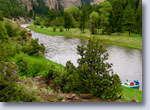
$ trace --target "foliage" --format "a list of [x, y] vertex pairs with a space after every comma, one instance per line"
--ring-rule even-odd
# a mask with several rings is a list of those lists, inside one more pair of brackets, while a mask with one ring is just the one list
[[91, 34], [97, 34], [96, 30], [97, 28], [97, 23], [99, 18], [99, 14], [97, 12], [93, 11], [90, 15], [91, 29]]
[[3, 21], [4, 19], [2, 12], [0, 10], [0, 21]]
[[80, 13], [79, 22], [80, 26], [80, 30], [84, 33], [84, 30], [86, 26], [86, 23], [88, 19], [88, 15], [86, 7], [84, 6], [81, 11]]
[[27, 11], [26, 11], [24, 6], [22, 4], [17, 1], [19, 0], [0, 0], [0, 10], [6, 13], [3, 13], [5, 17], [10, 18], [15, 17], [13, 18], [17, 18], [21, 16], [22, 17], [26, 17], [27, 15]]
[[112, 9], [112, 5], [107, 1], [100, 3], [100, 10], [99, 8], [100, 16], [101, 24], [102, 30], [102, 34], [104, 34], [104, 31], [106, 27], [107, 26], [104, 26], [109, 24], [109, 18], [110, 12]]
[[32, 40], [30, 44], [26, 46], [25, 45], [22, 49], [23, 52], [28, 54], [29, 55], [37, 55], [40, 53], [38, 52], [44, 53], [45, 52], [45, 48], [43, 44], [38, 44], [38, 39], [34, 39], [36, 40]]
[[110, 24], [112, 27], [112, 32], [122, 32], [123, 24], [122, 25], [123, 13], [123, 9], [124, 11], [122, 4], [122, 0], [113, 0], [112, 2], [111, 0], [112, 8], [113, 8], [110, 15]]
[[[3, 62], [1, 62], [0, 65], [0, 102], [33, 102], [40, 101], [36, 98], [38, 97], [33, 93], [28, 92], [30, 91], [24, 90], [26, 89], [22, 86], [17, 84], [16, 82], [18, 78], [18, 75], [13, 72], [18, 70], [16, 70], [16, 65], [12, 65], [11, 63]], [[7, 66], [7, 70], [6, 68]], [[4, 71], [5, 69], [5, 73]]]
[[55, 21], [56, 15], [56, 11], [53, 9], [49, 11], [45, 19], [45, 21], [44, 25], [47, 26], [51, 26], [51, 23], [54, 19]]
[[79, 8], [74, 6], [73, 7], [67, 8], [66, 7], [64, 11], [70, 14], [75, 20], [75, 21], [79, 21]]
[[64, 30], [64, 29], [61, 25], [59, 28], [60, 32], [63, 32]]
[[40, 57], [34, 56], [29, 56], [26, 54], [24, 54], [22, 53], [17, 55], [12, 59], [10, 61], [16, 62], [16, 63], [19, 67], [19, 75], [22, 76], [32, 77], [41, 76], [48, 76], [49, 78], [52, 77], [56, 70], [55, 68], [55, 64], [52, 64], [49, 60], [49, 62], [45, 59], [39, 56]]
[[0, 40], [5, 41], [6, 41], [8, 37], [6, 28], [4, 27], [3, 22], [0, 21]]
[[60, 17], [55, 19], [51, 22], [51, 26], [57, 26], [55, 27], [64, 26], [64, 21], [63, 17]]
[[7, 21], [8, 22], [4, 22], [6, 23], [4, 24], [7, 31], [8, 36], [11, 37], [15, 36], [15, 33], [13, 27], [11, 23]]
[[14, 44], [10, 41], [6, 42], [7, 43], [3, 42], [0, 41], [0, 61], [7, 61], [11, 58], [16, 54], [18, 53], [16, 52], [20, 51], [18, 49], [18, 45]]
[[88, 44], [87, 47], [82, 46], [78, 46], [77, 51], [78, 49], [78, 53], [81, 57], [78, 61], [79, 66], [77, 67], [75, 67], [69, 60], [66, 65], [66, 72], [63, 73], [55, 79], [55, 81], [54, 86], [55, 86], [59, 85], [64, 92], [79, 91], [77, 92], [84, 93], [90, 93], [94, 96], [101, 97], [99, 98], [106, 99], [117, 99], [120, 97], [122, 89], [121, 87], [121, 83], [120, 79], [118, 75], [113, 73], [112, 66], [112, 64], [107, 63], [108, 55], [102, 45], [98, 44], [100, 43], [94, 39], [90, 39]]
[[37, 16], [35, 22], [34, 20], [34, 25], [40, 25], [41, 23], [41, 19], [38, 17]]
[[64, 14], [64, 26], [69, 32], [70, 27], [71, 29], [73, 19], [72, 18], [70, 13], [66, 12]]
[[130, 34], [134, 27], [135, 21], [134, 15], [134, 11], [129, 4], [125, 9], [124, 12], [123, 20], [124, 22], [123, 23], [125, 27], [124, 27], [126, 31], [128, 31], [130, 37]]
[[53, 31], [55, 32], [57, 28], [55, 27], [57, 26], [53, 26]]

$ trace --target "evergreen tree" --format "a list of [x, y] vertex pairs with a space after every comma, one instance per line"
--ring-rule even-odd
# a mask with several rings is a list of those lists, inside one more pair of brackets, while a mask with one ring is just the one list
[[122, 32], [122, 27], [123, 27], [122, 23], [123, 15], [123, 9], [122, 2], [121, 1], [123, 0], [113, 0], [111, 4], [112, 4], [113, 9], [110, 16], [110, 23], [114, 32]]
[[112, 5], [107, 1], [100, 3], [100, 10], [99, 8], [101, 22], [102, 34], [104, 34], [104, 30], [105, 30], [107, 24], [108, 26], [109, 22], [109, 18], [110, 12], [112, 9]]
[[138, 8], [136, 12], [136, 28], [138, 33], [142, 34], [142, 3], [140, 3]]
[[84, 5], [80, 13], [79, 26], [80, 24], [80, 29], [84, 34], [84, 30], [86, 26], [86, 22], [88, 18], [88, 15], [87, 10], [85, 6]]
[[90, 14], [90, 18], [91, 28], [91, 34], [97, 34], [97, 27], [99, 16], [100, 15], [96, 12], [94, 11]]
[[72, 23], [72, 18], [70, 14], [71, 13], [65, 12], [64, 15], [64, 26], [69, 32], [70, 27], [71, 29]]
[[129, 37], [131, 33], [131, 31], [135, 30], [134, 29], [135, 23], [135, 18], [134, 9], [132, 8], [131, 7], [130, 3], [125, 9], [124, 11], [123, 22], [125, 30], [128, 31]]

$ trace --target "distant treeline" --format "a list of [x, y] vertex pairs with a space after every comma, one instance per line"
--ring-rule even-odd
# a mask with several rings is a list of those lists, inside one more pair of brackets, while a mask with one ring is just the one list
[[58, 10], [55, 10], [53, 9], [48, 12], [48, 14], [39, 16], [40, 17], [36, 17], [35, 24], [49, 27], [47, 26], [55, 26], [57, 27], [62, 26], [68, 30], [71, 28], [80, 28], [83, 33], [84, 31], [84, 29], [89, 29], [91, 30], [91, 34], [109, 34], [117, 32], [120, 33], [127, 31], [129, 34], [129, 36], [131, 32], [135, 33], [139, 33], [142, 34], [142, 3], [139, 1], [141, 0], [105, 0], [107, 1], [101, 3], [98, 5], [89, 5], [91, 4], [84, 5], [81, 7], [73, 7], [64, 9], [62, 8]]
[[33, 2], [33, 0], [31, 0], [32, 5], [31, 9], [32, 7], [33, 9], [29, 11], [27, 10], [27, 6], [20, 1], [19, 3], [18, 0], [0, 0], [0, 11], [2, 11], [4, 16], [7, 18], [12, 18], [25, 17], [23, 18], [30, 17], [35, 17], [37, 15], [47, 14], [47, 13], [49, 10], [50, 9], [46, 6], [45, 5], [43, 1], [44, 0], [37, 0], [38, 5]]
[[[130, 36], [130, 32], [138, 33], [142, 34], [142, 5], [141, 0], [107, 0], [103, 2], [98, 5], [91, 5], [86, 1], [87, 6], [86, 4], [81, 7], [73, 7], [65, 9], [59, 5], [59, 9], [55, 10], [54, 9], [50, 10], [49, 9], [44, 3], [43, 0], [37, 0], [38, 5], [33, 2], [33, 0], [31, 0], [33, 10], [27, 11], [27, 6], [24, 6], [23, 3], [19, 2], [16, 0], [0, 0], [0, 11], [2, 11], [3, 15], [8, 18], [17, 18], [21, 16], [25, 18], [28, 17], [35, 19], [36, 19], [35, 24], [45, 26], [61, 26], [69, 30], [71, 28], [80, 28], [83, 33], [85, 28], [86, 29], [90, 29], [92, 34], [110, 34], [116, 32], [121, 33], [127, 31], [128, 31]], [[83, 4], [85, 3], [85, 0], [82, 0]]]

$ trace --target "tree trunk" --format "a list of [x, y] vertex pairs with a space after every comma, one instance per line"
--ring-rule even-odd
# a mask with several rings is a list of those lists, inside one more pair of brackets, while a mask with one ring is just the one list
[[129, 29], [129, 37], [131, 33], [131, 32]]

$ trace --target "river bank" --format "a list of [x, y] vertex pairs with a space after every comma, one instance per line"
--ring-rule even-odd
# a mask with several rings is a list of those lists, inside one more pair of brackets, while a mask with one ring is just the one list
[[34, 31], [41, 33], [50, 35], [55, 36], [65, 36], [71, 38], [76, 38], [86, 40], [91, 39], [89, 38], [94, 37], [100, 40], [101, 42], [102, 43], [106, 45], [113, 45], [125, 47], [141, 50], [142, 50], [142, 39], [141, 35], [137, 34], [131, 34], [131, 36], [127, 36], [129, 35], [126, 33], [121, 33], [119, 34], [115, 33], [111, 35], [91, 35], [89, 30], [85, 30], [85, 33], [81, 33], [79, 29], [75, 28], [70, 29], [70, 31], [66, 31], [66, 30], [62, 32], [61, 31], [60, 33], [58, 28], [55, 33], [51, 27], [49, 28], [42, 28], [39, 26], [30, 25], [30, 26], [26, 27]]

